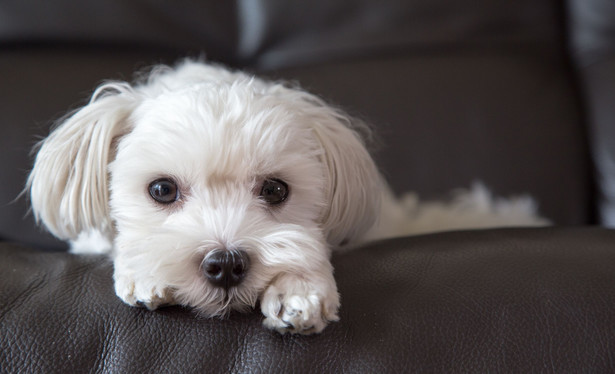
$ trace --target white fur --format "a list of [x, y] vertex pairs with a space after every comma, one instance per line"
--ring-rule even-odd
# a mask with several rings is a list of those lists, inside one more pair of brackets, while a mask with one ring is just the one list
[[[191, 306], [206, 316], [226, 315], [230, 310], [246, 310], [260, 301], [265, 326], [284, 332], [308, 333], [321, 332], [328, 322], [338, 320], [339, 299], [329, 258], [331, 250], [366, 240], [414, 233], [463, 228], [543, 224], [530, 200], [524, 198], [508, 201], [493, 199], [481, 185], [459, 195], [450, 203], [421, 204], [413, 194], [397, 202], [381, 178], [358, 133], [366, 128], [312, 95], [301, 90], [204, 63], [188, 61], [173, 69], [164, 67], [153, 70], [146, 81], [132, 86], [121, 82], [106, 83], [97, 89], [90, 103], [67, 118], [42, 142], [28, 182], [34, 214], [57, 237], [71, 241], [74, 253], [110, 252], [114, 262], [115, 293], [127, 303], [154, 309], [163, 304], [176, 303]], [[239, 249], [247, 251], [251, 265], [243, 283], [228, 290], [214, 287], [204, 277], [200, 267], [204, 258], [215, 249]], [[148, 195], [149, 182], [162, 177], [172, 178], [179, 185], [180, 199], [169, 205], [160, 205]], [[266, 178], [280, 178], [289, 185], [290, 195], [284, 203], [271, 207], [258, 197], [259, 187]]]

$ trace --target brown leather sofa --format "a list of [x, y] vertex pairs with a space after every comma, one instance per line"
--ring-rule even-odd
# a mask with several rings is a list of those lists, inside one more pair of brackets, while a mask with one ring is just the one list
[[[119, 372], [236, 373], [346, 372], [350, 373], [451, 372], [501, 372], [606, 373], [615, 371], [615, 232], [604, 227], [615, 225], [615, 4], [609, 0], [451, 0], [177, 1], [173, 2], [124, 0], [35, 2], [10, 0], [0, 4], [0, 151], [0, 372], [19, 373]], [[380, 241], [332, 258], [342, 299], [341, 320], [314, 336], [280, 335], [261, 327], [261, 313], [233, 314], [227, 319], [203, 319], [178, 306], [152, 312], [126, 306], [113, 294], [111, 262], [101, 257], [66, 254], [65, 245], [37, 228], [20, 193], [31, 164], [30, 149], [37, 139], [47, 134], [51, 121], [82, 102], [102, 79], [131, 79], [134, 71], [159, 62], [173, 63], [177, 58], [205, 53], [208, 58], [267, 76], [299, 81], [301, 85], [373, 124], [378, 134], [373, 153], [396, 192], [412, 190], [432, 199], [446, 197], [446, 191], [481, 180], [499, 195], [530, 193], [539, 202], [541, 212], [555, 223], [554, 227], [452, 232]]]

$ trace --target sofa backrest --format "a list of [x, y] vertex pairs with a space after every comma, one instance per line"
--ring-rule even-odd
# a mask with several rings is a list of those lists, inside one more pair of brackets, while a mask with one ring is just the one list
[[[378, 136], [373, 153], [396, 192], [417, 191], [428, 198], [443, 198], [449, 190], [481, 180], [498, 195], [529, 193], [538, 201], [542, 213], [559, 225], [593, 223], [594, 185], [590, 156], [587, 112], [603, 95], [585, 95], [579, 88], [574, 61], [569, 54], [570, 27], [568, 10], [584, 12], [559, 0], [477, 0], [295, 1], [177, 1], [173, 2], [118, 0], [92, 3], [61, 0], [36, 4], [13, 0], [0, 5], [0, 80], [0, 123], [10, 136], [0, 139], [2, 184], [0, 188], [0, 234], [2, 238], [58, 247], [36, 228], [27, 213], [26, 199], [12, 203], [22, 187], [32, 160], [28, 153], [36, 138], [47, 134], [51, 121], [82, 102], [102, 79], [131, 79], [133, 71], [158, 62], [172, 63], [176, 58], [205, 54], [207, 58], [277, 78], [297, 80], [305, 87], [372, 124]], [[602, 132], [615, 116], [605, 99], [598, 109]], [[585, 42], [579, 37], [574, 47], [581, 50]], [[594, 4], [609, 6], [606, 0], [592, 0]], [[607, 69], [596, 80], [603, 82]]]

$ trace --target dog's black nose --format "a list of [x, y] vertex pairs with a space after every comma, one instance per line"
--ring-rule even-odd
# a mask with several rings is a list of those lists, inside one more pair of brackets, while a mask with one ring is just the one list
[[245, 251], [240, 249], [232, 250], [216, 250], [207, 255], [202, 264], [202, 269], [205, 276], [211, 284], [217, 287], [222, 287], [226, 289], [239, 285], [245, 277], [249, 268], [249, 257]]

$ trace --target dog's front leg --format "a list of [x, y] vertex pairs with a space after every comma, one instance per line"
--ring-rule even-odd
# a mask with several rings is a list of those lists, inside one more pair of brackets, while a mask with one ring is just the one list
[[291, 273], [284, 273], [277, 276], [264, 292], [261, 301], [261, 310], [265, 317], [263, 324], [267, 327], [276, 330], [281, 333], [287, 332], [305, 334], [320, 333], [330, 321], [335, 321], [339, 319], [337, 314], [340, 303], [335, 281], [332, 274], [332, 269], [329, 264], [328, 268], [317, 271], [307, 271], [303, 274]]

